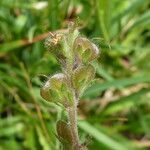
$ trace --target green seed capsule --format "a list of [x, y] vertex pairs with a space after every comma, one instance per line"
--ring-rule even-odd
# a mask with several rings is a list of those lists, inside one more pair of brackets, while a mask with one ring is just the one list
[[48, 79], [48, 80], [45, 84], [41, 89], [41, 95], [45, 100], [54, 102], [59, 101], [60, 101], [61, 95], [61, 88], [64, 83], [65, 85], [65, 75], [61, 73], [57, 74], [56, 74]]
[[58, 138], [62, 144], [63, 145], [63, 149], [66, 150], [72, 150], [73, 148], [73, 141], [72, 132], [69, 124], [61, 120], [57, 121], [57, 126], [56, 126], [58, 137]]
[[51, 86], [52, 88], [56, 90], [60, 90], [62, 86], [62, 84], [66, 82], [66, 78], [64, 74], [63, 73], [59, 73], [54, 75], [50, 78]]
[[87, 65], [89, 66], [83, 66], [78, 68], [74, 71], [73, 78], [73, 85], [76, 90], [82, 94], [83, 92], [86, 88], [90, 82], [91, 82], [95, 75], [95, 70], [93, 66], [91, 65]]
[[87, 39], [85, 38], [78, 37], [78, 39], [77, 37], [74, 43], [74, 49], [75, 55], [76, 53], [80, 60], [81, 58], [83, 62], [86, 63], [90, 62], [97, 58], [99, 55], [99, 50], [97, 46], [93, 43]]
[[73, 94], [70, 91], [67, 84], [66, 80], [66, 76], [64, 74], [60, 73], [56, 74], [49, 78], [48, 80], [41, 89], [41, 94], [42, 98], [46, 100], [47, 101], [56, 103], [60, 103], [67, 107], [68, 107], [72, 104], [71, 100], [74, 98], [71, 98]]

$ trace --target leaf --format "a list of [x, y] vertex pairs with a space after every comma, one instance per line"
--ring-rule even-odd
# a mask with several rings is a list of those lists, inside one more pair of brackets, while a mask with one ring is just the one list
[[148, 0], [134, 0], [134, 1], [130, 3], [130, 4], [125, 10], [118, 14], [113, 18], [113, 21], [116, 22], [116, 21], [121, 19], [121, 18], [125, 17], [129, 14], [131, 14], [139, 9], [140, 6], [141, 8], [141, 4], [142, 5]]
[[7, 136], [5, 137], [9, 136], [8, 137], [17, 133], [21, 132], [24, 128], [25, 127], [23, 123], [19, 123], [19, 122], [15, 124], [10, 126], [7, 126], [7, 128], [5, 127], [1, 127], [0, 130], [0, 137], [3, 136]]
[[43, 150], [51, 150], [50, 146], [48, 142], [42, 132], [41, 127], [40, 129], [37, 125], [36, 129], [39, 136], [37, 137], [39, 137], [39, 141], [43, 148]]
[[[135, 106], [136, 104], [141, 103], [142, 103], [141, 98], [141, 96], [143, 96], [149, 92], [150, 90], [148, 89], [143, 89], [130, 95], [125, 97], [121, 97], [121, 98], [109, 104], [103, 112], [105, 114], [110, 114], [114, 113], [128, 109], [130, 109], [130, 108]], [[148, 103], [148, 100], [147, 101]]]
[[[134, 28], [136, 28], [140, 26], [140, 27], [142, 26], [143, 27], [144, 25], [148, 25], [149, 26], [150, 23], [150, 11], [148, 11], [143, 14], [139, 18], [136, 19], [133, 24], [131, 25], [131, 27], [128, 29], [129, 30], [128, 32]], [[143, 26], [142, 25], [143, 25]]]
[[25, 132], [24, 135], [25, 139], [24, 144], [26, 149], [35, 150], [41, 150], [42, 149], [42, 145], [41, 147], [39, 140], [37, 140], [38, 138], [38, 136], [35, 130], [34, 126], [29, 127], [31, 126], [27, 127], [28, 128], [28, 132]]
[[148, 76], [141, 77], [143, 76], [139, 77], [135, 77], [129, 78], [120, 79], [111, 81], [108, 81], [103, 83], [99, 83], [93, 84], [90, 88], [89, 87], [86, 91], [84, 95], [84, 96], [88, 97], [86, 96], [94, 96], [92, 95], [96, 96], [97, 94], [98, 93], [103, 92], [101, 91], [114, 87], [112, 88], [116, 88], [119, 89], [124, 87], [129, 86], [140, 83], [150, 82], [150, 77]]
[[12, 50], [23, 46], [26, 45], [26, 42], [22, 40], [15, 40], [17, 41], [7, 42], [9, 43], [0, 44], [0, 50], [1, 48], [0, 56], [6, 53], [7, 52], [12, 51]]
[[80, 128], [89, 134], [95, 139], [99, 142], [103, 144], [107, 147], [112, 150], [133, 150], [130, 146], [130, 148], [120, 142], [115, 141], [115, 140], [104, 133], [95, 128], [94, 126], [89, 124], [88, 122], [84, 121], [80, 121], [78, 124]]
[[94, 62], [93, 64], [95, 69], [96, 67], [96, 73], [101, 76], [108, 81], [112, 81], [113, 79], [113, 78], [106, 70], [102, 68], [103, 67], [99, 65], [98, 62]]

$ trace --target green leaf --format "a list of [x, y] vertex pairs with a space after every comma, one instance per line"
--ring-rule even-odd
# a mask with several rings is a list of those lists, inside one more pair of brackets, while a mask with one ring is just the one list
[[132, 1], [126, 9], [120, 13], [116, 15], [113, 19], [114, 22], [116, 22], [116, 21], [121, 19], [121, 18], [125, 17], [130, 14], [131, 14], [138, 10], [141, 6], [142, 5], [146, 2], [148, 1], [146, 0], [136, 0]]
[[[135, 106], [139, 103], [143, 103], [141, 102], [145, 103], [145, 101], [142, 101], [141, 98], [143, 96], [149, 92], [150, 90], [150, 89], [143, 89], [130, 95], [125, 97], [121, 97], [121, 98], [109, 104], [103, 112], [103, 113], [107, 114], [111, 114], [116, 113], [120, 111], [127, 110], [125, 109], [130, 109], [130, 108]], [[148, 103], [148, 100], [147, 101]]]
[[103, 144], [107, 147], [112, 150], [133, 150], [130, 146], [130, 148], [125, 145], [124, 145], [121, 143], [117, 141], [116, 141], [112, 138], [107, 135], [94, 127], [94, 126], [89, 124], [88, 122], [84, 121], [80, 121], [78, 124], [81, 129], [83, 130], [99, 142]]
[[39, 128], [38, 125], [36, 129], [38, 134], [40, 144], [42, 145], [43, 149], [44, 150], [51, 150], [50, 144], [48, 142], [42, 132], [41, 128]]
[[102, 83], [98, 83], [94, 84], [89, 88], [86, 91], [84, 95], [85, 96], [91, 96], [95, 95], [94, 96], [98, 93], [102, 92], [102, 91], [113, 87], [114, 88], [120, 89], [121, 88], [129, 86], [140, 83], [150, 82], [150, 78], [149, 76], [145, 76], [143, 77], [137, 77], [127, 78], [115, 80], [107, 82]]
[[7, 126], [7, 128], [5, 127], [1, 127], [0, 130], [0, 137], [3, 136], [8, 136], [8, 137], [17, 133], [21, 132], [24, 128], [25, 127], [23, 123], [19, 122], [15, 124], [10, 126]]

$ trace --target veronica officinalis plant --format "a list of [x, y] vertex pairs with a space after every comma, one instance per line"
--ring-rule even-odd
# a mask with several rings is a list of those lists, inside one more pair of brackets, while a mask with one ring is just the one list
[[68, 123], [60, 119], [57, 123], [57, 135], [63, 146], [63, 149], [68, 150], [84, 150], [87, 148], [81, 144], [79, 140], [77, 125], [77, 108], [80, 98], [85, 90], [89, 85], [94, 78], [95, 74], [95, 70], [91, 64], [91, 62], [97, 58], [99, 54], [99, 50], [97, 46], [85, 37], [81, 37], [75, 25], [71, 23], [66, 33], [58, 33], [52, 34], [46, 39], [45, 44], [48, 50], [55, 55], [58, 60], [61, 64], [62, 68], [62, 72], [54, 75], [48, 78], [48, 79], [44, 85], [41, 89], [41, 94], [42, 98], [49, 102], [53, 102], [54, 103], [63, 105], [67, 112], [68, 118]]

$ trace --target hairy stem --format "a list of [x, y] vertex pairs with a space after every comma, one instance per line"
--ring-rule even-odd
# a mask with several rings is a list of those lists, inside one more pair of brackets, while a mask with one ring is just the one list
[[78, 133], [77, 122], [77, 112], [78, 98], [77, 96], [74, 96], [73, 102], [73, 106], [68, 109], [68, 119], [70, 124], [71, 132], [72, 132], [73, 144], [74, 150], [80, 150], [80, 146]]

